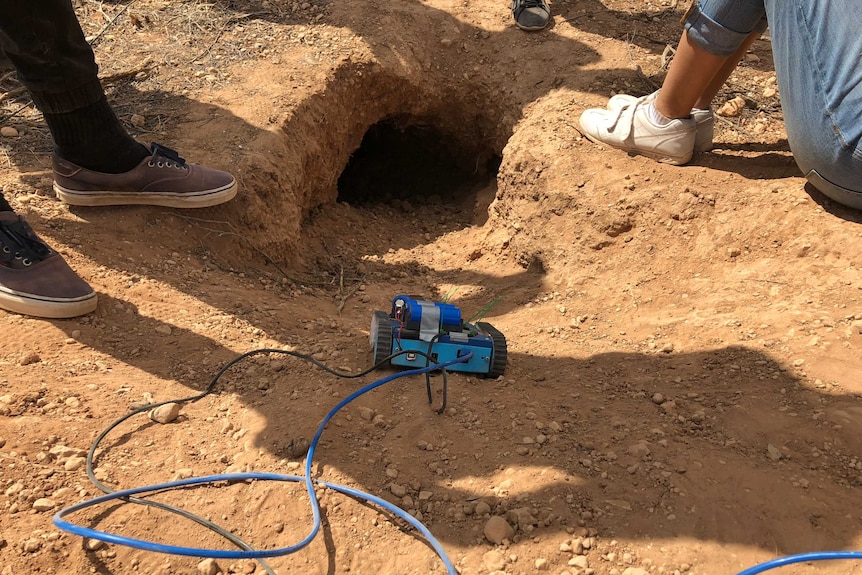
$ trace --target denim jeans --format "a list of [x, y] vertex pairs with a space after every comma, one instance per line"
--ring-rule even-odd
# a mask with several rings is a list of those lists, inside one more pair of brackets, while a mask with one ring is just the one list
[[862, 210], [862, 0], [699, 0], [687, 17], [685, 27], [690, 39], [705, 50], [718, 55], [730, 55], [748, 34], [759, 26], [765, 13], [771, 32], [772, 49], [789, 144], [798, 165], [810, 182], [825, 195], [842, 204]]
[[19, 79], [29, 91], [37, 107], [44, 113], [67, 113], [97, 102], [104, 94], [98, 78], [98, 70], [92, 50], [85, 38], [75, 14], [70, 0], [0, 0], [0, 45], [17, 70]]

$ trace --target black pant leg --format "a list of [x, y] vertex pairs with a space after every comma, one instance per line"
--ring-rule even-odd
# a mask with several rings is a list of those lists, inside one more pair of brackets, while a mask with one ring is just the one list
[[70, 112], [95, 103], [105, 94], [98, 79], [98, 69], [92, 49], [86, 41], [70, 0], [0, 0], [0, 44], [17, 70], [19, 78], [29, 91], [37, 107], [44, 113], [58, 114]]

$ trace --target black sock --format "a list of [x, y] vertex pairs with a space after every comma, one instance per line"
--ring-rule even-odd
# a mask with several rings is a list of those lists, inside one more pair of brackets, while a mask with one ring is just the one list
[[72, 112], [59, 114], [43, 114], [54, 141], [55, 152], [63, 159], [90, 170], [106, 173], [121, 173], [131, 170], [149, 155], [147, 148], [132, 138], [122, 126], [104, 97], [95, 103]]
[[15, 211], [13, 209], [5, 198], [1, 192], [0, 195], [0, 212], [7, 212], [7, 211], [11, 212]]

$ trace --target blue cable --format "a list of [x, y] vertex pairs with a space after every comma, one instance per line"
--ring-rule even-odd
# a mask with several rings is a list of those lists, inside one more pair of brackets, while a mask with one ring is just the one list
[[[352, 393], [338, 403], [322, 420], [312, 440], [306, 457], [304, 477], [260, 472], [215, 475], [181, 480], [113, 492], [63, 509], [56, 513], [53, 518], [54, 525], [63, 530], [79, 536], [151, 551], [179, 555], [209, 558], [240, 559], [257, 559], [292, 554], [307, 546], [316, 537], [321, 525], [320, 505], [314, 490], [315, 484], [373, 503], [405, 520], [423, 535], [441, 559], [449, 575], [459, 575], [442, 546], [423, 524], [404, 510], [376, 496], [348, 487], [311, 479], [311, 466], [316, 447], [328, 423], [339, 410], [360, 396], [396, 379], [407, 376], [428, 373], [459, 363], [469, 361], [473, 354], [469, 352], [463, 356], [447, 362], [395, 373], [380, 379]], [[312, 529], [306, 537], [294, 545], [268, 550], [218, 550], [161, 544], [105, 532], [70, 523], [63, 518], [67, 515], [108, 501], [126, 498], [134, 495], [222, 481], [240, 481], [250, 479], [297, 482], [305, 482], [313, 517]]]
[[862, 559], [862, 552], [858, 551], [830, 551], [826, 552], [813, 552], [787, 556], [765, 562], [742, 571], [737, 575], [755, 575], [771, 569], [777, 568], [796, 563], [803, 562], [827, 560], [848, 559]]

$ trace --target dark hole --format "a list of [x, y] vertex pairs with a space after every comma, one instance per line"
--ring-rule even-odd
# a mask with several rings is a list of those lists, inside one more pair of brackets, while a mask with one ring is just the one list
[[494, 179], [500, 164], [500, 158], [486, 151], [469, 151], [454, 138], [427, 124], [400, 125], [394, 120], [384, 120], [370, 127], [366, 133], [359, 148], [353, 153], [338, 181], [338, 200], [355, 205], [408, 202], [412, 204], [426, 204], [462, 198]]

